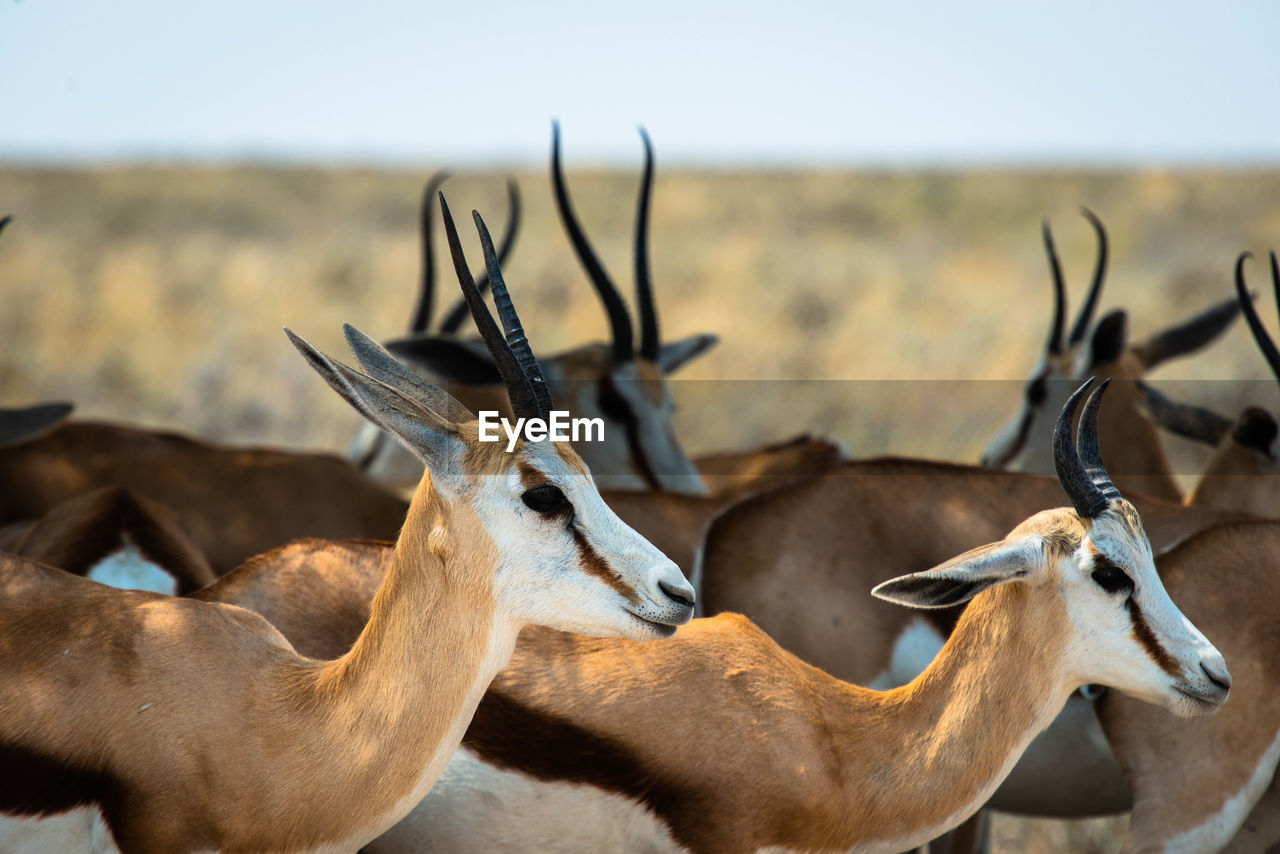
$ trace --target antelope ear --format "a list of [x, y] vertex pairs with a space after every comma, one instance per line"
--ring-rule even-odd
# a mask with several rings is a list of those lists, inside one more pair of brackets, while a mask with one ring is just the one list
[[1090, 340], [1090, 371], [1115, 362], [1123, 354], [1127, 341], [1127, 313], [1122, 310], [1114, 310], [1103, 317], [1096, 326]]
[[678, 370], [688, 362], [700, 356], [718, 343], [719, 339], [718, 335], [707, 333], [692, 336], [673, 342], [661, 344], [658, 358], [658, 364], [663, 374], [668, 375]]
[[1209, 308], [1181, 323], [1155, 334], [1146, 340], [1135, 344], [1130, 350], [1148, 371], [1166, 360], [1192, 353], [1210, 344], [1228, 328], [1241, 313], [1240, 299], [1232, 298]]
[[943, 608], [966, 602], [984, 589], [1029, 575], [1041, 562], [1040, 552], [1033, 538], [1024, 537], [1011, 541], [1007, 540], [973, 549], [930, 570], [898, 577], [882, 583], [872, 590], [872, 595], [884, 600], [915, 608]]
[[[466, 449], [465, 443], [458, 433], [456, 423], [435, 409], [432, 401], [415, 393], [413, 389], [401, 390], [377, 378], [369, 376], [325, 355], [286, 328], [289, 338], [310, 365], [336, 391], [369, 421], [397, 438], [436, 475], [444, 479], [461, 477], [460, 461]], [[437, 389], [439, 395], [447, 397], [446, 393]], [[464, 411], [460, 404], [453, 404]]]
[[449, 336], [422, 334], [390, 341], [385, 344], [387, 350], [411, 364], [441, 379], [476, 386], [500, 386], [504, 384], [493, 358], [484, 342], [478, 339], [466, 339]]
[[1134, 386], [1138, 392], [1137, 405], [1140, 412], [1162, 429], [1203, 444], [1216, 447], [1232, 428], [1233, 423], [1230, 419], [1204, 407], [1172, 400], [1150, 385], [1142, 381], [1137, 381]]

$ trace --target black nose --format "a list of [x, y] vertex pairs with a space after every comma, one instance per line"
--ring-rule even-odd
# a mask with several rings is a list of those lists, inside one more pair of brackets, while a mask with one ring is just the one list
[[1201, 662], [1201, 668], [1211, 682], [1225, 691], [1230, 689], [1232, 682], [1230, 674], [1226, 669], [1215, 662], [1212, 667], [1205, 662]]
[[668, 598], [678, 603], [688, 607], [693, 607], [694, 603], [694, 598], [691, 592], [669, 586], [664, 581], [659, 581], [659, 587]]

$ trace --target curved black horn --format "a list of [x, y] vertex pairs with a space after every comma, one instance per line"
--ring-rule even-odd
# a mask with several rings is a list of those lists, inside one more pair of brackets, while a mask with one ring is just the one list
[[1103, 395], [1111, 381], [1109, 377], [1100, 383], [1090, 395], [1084, 406], [1078, 426], [1076, 449], [1086, 475], [1108, 501], [1122, 498], [1121, 494], [1112, 482], [1103, 464], [1098, 439], [1098, 415]]
[[1082, 341], [1087, 332], [1095, 310], [1107, 269], [1109, 251], [1107, 234], [1103, 225], [1097, 216], [1088, 207], [1081, 207], [1081, 213], [1090, 223], [1096, 232], [1098, 243], [1098, 253], [1093, 277], [1087, 298], [1072, 328], [1067, 341], [1069, 347]]
[[431, 176], [425, 186], [420, 208], [420, 240], [421, 264], [419, 298], [413, 313], [409, 330], [410, 334], [424, 332], [430, 327], [433, 304], [434, 274], [434, 260], [432, 234], [432, 202], [442, 185], [451, 176], [447, 170], [440, 170]]
[[0, 232], [2, 232], [5, 228], [13, 219], [13, 215], [6, 215], [0, 218]]
[[516, 358], [533, 393], [531, 400], [519, 401], [512, 397], [513, 411], [519, 417], [532, 417], [549, 418], [553, 405], [552, 398], [539, 364], [531, 349], [501, 272], [499, 259], [487, 228], [478, 212], [472, 211], [479, 234], [497, 312], [505, 334], [506, 341]]
[[570, 202], [564, 180], [561, 161], [559, 122], [553, 122], [552, 176], [553, 188], [559, 212], [578, 259], [587, 273], [607, 311], [612, 333], [612, 349], [615, 362], [626, 362], [634, 357], [633, 333], [630, 316], [618, 290], [610, 279], [590, 245], [577, 219]]
[[525, 374], [519, 361], [492, 317], [471, 274], [461, 247], [457, 231], [444, 197], [439, 195], [441, 210], [452, 258], [462, 292], [470, 308], [473, 319], [494, 360], [496, 366], [506, 386], [515, 414], [519, 417], [540, 416], [531, 402], [536, 400], [532, 384]]
[[1055, 468], [1060, 484], [1070, 499], [1075, 509], [1082, 517], [1092, 518], [1107, 507], [1107, 498], [1086, 472], [1072, 440], [1072, 426], [1079, 401], [1095, 379], [1090, 378], [1074, 392], [1066, 402], [1055, 426], [1053, 437], [1053, 451]]
[[639, 356], [656, 363], [660, 350], [660, 337], [656, 306], [653, 293], [649, 260], [648, 232], [653, 170], [653, 152], [650, 139], [645, 129], [641, 126], [639, 130], [645, 149], [645, 161], [637, 212], [635, 243], [635, 266], [636, 302], [640, 328]]
[[[1235, 272], [1235, 282], [1238, 300], [1249, 327], [1258, 346], [1262, 352], [1275, 376], [1280, 380], [1280, 353], [1261, 321], [1254, 306], [1245, 281], [1244, 272], [1245, 261], [1252, 258], [1252, 253], [1247, 251], [1240, 254], [1237, 261]], [[1271, 258], [1273, 281], [1277, 294], [1277, 299], [1280, 300], [1280, 269], [1277, 268], [1276, 255], [1272, 251]]]
[[[514, 246], [520, 222], [521, 212], [520, 196], [517, 181], [510, 176], [507, 180], [508, 202], [508, 220], [497, 253], [498, 264], [505, 264]], [[460, 298], [445, 316], [439, 328], [440, 333], [455, 334], [469, 315], [469, 308], [465, 300]], [[477, 281], [477, 287], [482, 294], [489, 286], [490, 277], [487, 269]]]
[[1055, 301], [1054, 316], [1047, 345], [1047, 352], [1051, 355], [1061, 354], [1063, 347], [1063, 336], [1066, 308], [1066, 295], [1061, 266], [1053, 240], [1048, 219], [1042, 221], [1042, 238], [1052, 274]]

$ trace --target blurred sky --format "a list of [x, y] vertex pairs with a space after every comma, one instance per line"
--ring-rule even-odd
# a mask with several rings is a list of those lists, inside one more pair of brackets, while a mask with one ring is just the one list
[[255, 159], [358, 163], [545, 164], [551, 116], [560, 117], [572, 162], [634, 165], [640, 159], [635, 124], [648, 126], [664, 165], [1203, 164], [1275, 164], [1280, 158], [1280, 3], [960, 2], [937, 0], [910, 2], [541, 2], [224, 2], [0, 0], [0, 160]]

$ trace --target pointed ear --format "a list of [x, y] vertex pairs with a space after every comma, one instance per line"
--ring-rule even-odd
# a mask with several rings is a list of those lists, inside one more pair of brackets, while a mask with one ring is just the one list
[[73, 404], [65, 402], [54, 402], [13, 409], [0, 408], [0, 445], [19, 443], [32, 439], [52, 429], [72, 413]]
[[688, 362], [700, 356], [719, 342], [718, 335], [708, 333], [688, 337], [677, 341], [661, 344], [657, 362], [663, 374], [668, 375], [673, 373], [682, 367]]
[[1232, 428], [1233, 423], [1230, 419], [1204, 407], [1173, 400], [1143, 381], [1136, 381], [1135, 386], [1138, 396], [1136, 401], [1139, 411], [1160, 428], [1193, 441], [1215, 447]]
[[475, 415], [445, 391], [403, 365], [392, 357], [389, 352], [350, 324], [344, 324], [344, 334], [348, 344], [362, 369], [370, 376], [388, 385], [424, 405], [427, 409], [438, 413], [447, 421], [458, 424], [475, 420]]
[[1035, 570], [1042, 559], [1035, 537], [1022, 537], [1011, 541], [1007, 540], [973, 549], [930, 570], [899, 577], [882, 583], [871, 591], [877, 598], [916, 608], [941, 608], [956, 605], [967, 601], [986, 588], [1026, 576]]
[[1096, 326], [1090, 340], [1090, 370], [1115, 362], [1124, 351], [1127, 341], [1127, 313], [1122, 310], [1114, 310], [1103, 317]]
[[1178, 325], [1164, 330], [1133, 346], [1131, 350], [1144, 367], [1149, 370], [1169, 359], [1189, 354], [1210, 344], [1227, 329], [1242, 312], [1239, 299], [1232, 298], [1207, 309]]
[[337, 392], [372, 423], [398, 439], [436, 475], [452, 475], [458, 472], [457, 464], [465, 452], [465, 444], [459, 435], [454, 423], [429, 407], [425, 402], [414, 399], [380, 380], [367, 376], [323, 354], [286, 327], [285, 333], [311, 366]]
[[441, 379], [476, 386], [501, 386], [505, 384], [484, 341], [429, 334], [422, 334], [386, 342], [386, 349], [395, 355]]

